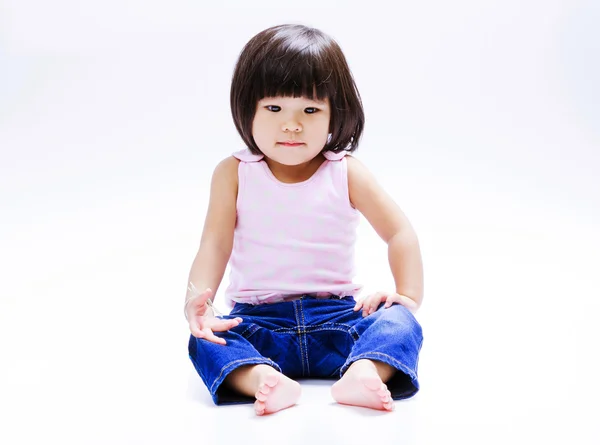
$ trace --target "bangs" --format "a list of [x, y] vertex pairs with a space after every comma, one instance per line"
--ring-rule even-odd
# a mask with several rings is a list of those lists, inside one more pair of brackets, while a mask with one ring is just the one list
[[257, 96], [254, 100], [258, 101], [264, 97], [282, 96], [287, 97], [302, 97], [322, 101], [334, 96], [336, 92], [335, 84], [331, 81], [334, 70], [324, 58], [315, 53], [315, 49], [310, 46], [299, 51], [286, 51], [281, 54], [274, 54], [265, 61], [261, 68], [250, 81]]

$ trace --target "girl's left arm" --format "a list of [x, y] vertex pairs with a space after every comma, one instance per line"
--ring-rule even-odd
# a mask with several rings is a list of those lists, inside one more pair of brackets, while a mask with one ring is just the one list
[[418, 309], [422, 302], [424, 289], [423, 268], [418, 238], [411, 224], [400, 208], [378, 183], [372, 173], [360, 162], [352, 156], [346, 156], [347, 161], [349, 194], [351, 204], [364, 215], [374, 229], [388, 246], [388, 257], [390, 268], [394, 278], [397, 294], [407, 297], [415, 303], [414, 310]]

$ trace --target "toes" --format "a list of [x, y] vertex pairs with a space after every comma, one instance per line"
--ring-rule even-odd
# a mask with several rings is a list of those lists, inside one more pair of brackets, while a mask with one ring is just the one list
[[[264, 382], [260, 385], [258, 390], [255, 394], [255, 398], [257, 399], [257, 403], [261, 402], [262, 406], [262, 411], [264, 411], [264, 402], [268, 399], [268, 395], [274, 387], [275, 387], [279, 380], [279, 376], [276, 374], [271, 374], [265, 377]], [[257, 414], [259, 414], [260, 409], [257, 409]]]
[[268, 375], [267, 375], [264, 382], [265, 384], [266, 385], [270, 387], [275, 387], [279, 381], [279, 374], [273, 373]]
[[264, 402], [258, 401], [257, 400], [254, 404], [255, 413], [258, 415], [263, 415], [265, 412], [265, 406]]
[[382, 403], [385, 410], [389, 410], [390, 411], [394, 409], [394, 405], [393, 400], [391, 397], [391, 393], [386, 387], [385, 391], [379, 391], [378, 394], [381, 398]]
[[377, 391], [377, 394], [382, 397], [385, 397], [386, 395], [391, 396], [391, 394], [387, 386], [382, 382], [380, 386]]
[[261, 385], [260, 384], [259, 391], [260, 392], [264, 394], [269, 394], [269, 393], [271, 390], [273, 388], [265, 384]]
[[270, 374], [265, 377], [264, 381], [260, 385], [258, 390], [255, 394], [255, 398], [257, 399], [255, 407], [258, 415], [263, 415], [265, 408], [265, 403], [268, 399], [268, 395], [279, 382], [279, 374]]
[[272, 388], [272, 387], [267, 385], [266, 382], [259, 386], [259, 390], [256, 392], [255, 397], [258, 400], [263, 402], [267, 400], [267, 395], [271, 392]]

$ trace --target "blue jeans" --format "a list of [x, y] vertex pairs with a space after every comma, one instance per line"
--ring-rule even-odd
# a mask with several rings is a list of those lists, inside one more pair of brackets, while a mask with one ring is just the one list
[[362, 317], [362, 310], [353, 312], [355, 301], [353, 297], [324, 299], [305, 295], [296, 300], [269, 304], [256, 305], [236, 303], [230, 314], [219, 318], [227, 319], [241, 317], [244, 321], [229, 331], [214, 333], [228, 342], [224, 346], [191, 336], [189, 342], [189, 357], [217, 405], [254, 402], [254, 398], [241, 395], [222, 383], [229, 373], [241, 366], [253, 364], [268, 364], [290, 378], [341, 378], [351, 364], [360, 359], [378, 360], [394, 367], [398, 372], [386, 383], [393, 399], [404, 399], [415, 395], [420, 387], [417, 378], [418, 357], [423, 339], [421, 326], [410, 311], [401, 305], [395, 304], [385, 310], [382, 303], [376, 312], [366, 317]]

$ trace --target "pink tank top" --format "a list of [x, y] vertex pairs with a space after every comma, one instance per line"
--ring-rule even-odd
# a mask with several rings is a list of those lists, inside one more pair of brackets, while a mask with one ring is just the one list
[[354, 249], [360, 213], [350, 205], [348, 189], [347, 167], [345, 153], [324, 152], [326, 159], [312, 177], [305, 181], [291, 184], [283, 183], [276, 179], [261, 155], [254, 155], [247, 149], [232, 154], [240, 161], [238, 169], [239, 186], [237, 200], [237, 216], [232, 253], [230, 259], [230, 283], [225, 292], [225, 300], [231, 308], [235, 302], [259, 304], [283, 301], [290, 297], [305, 294], [313, 294], [317, 296], [336, 295], [342, 298], [359, 293], [363, 286], [352, 282], [355, 272]]

